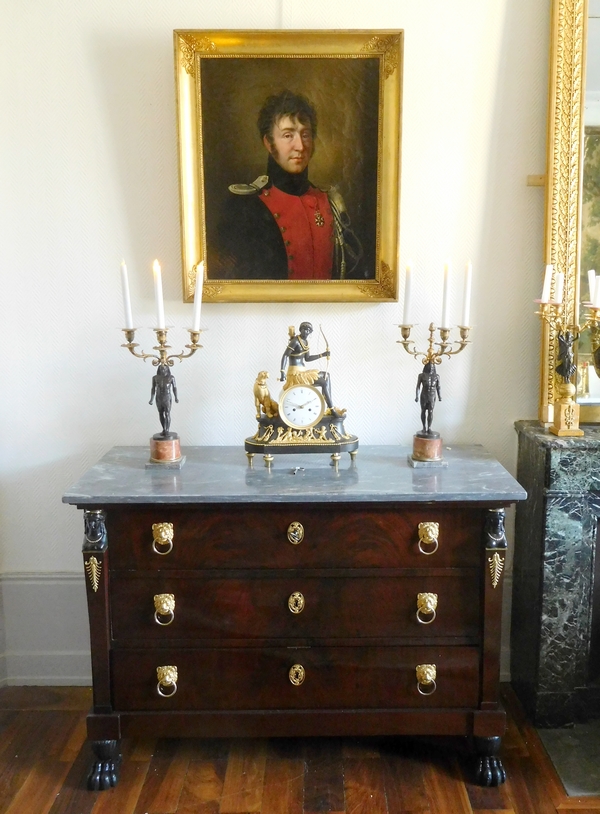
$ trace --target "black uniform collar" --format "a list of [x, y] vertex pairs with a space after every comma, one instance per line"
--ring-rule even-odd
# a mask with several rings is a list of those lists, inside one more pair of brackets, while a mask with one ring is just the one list
[[275, 186], [282, 191], [288, 194], [299, 196], [305, 194], [311, 186], [308, 180], [308, 168], [297, 174], [289, 173], [280, 166], [270, 154], [268, 158], [267, 172], [270, 184]]

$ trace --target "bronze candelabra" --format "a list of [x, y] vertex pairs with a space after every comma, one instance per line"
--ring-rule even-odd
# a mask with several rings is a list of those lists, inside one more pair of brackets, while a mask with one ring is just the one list
[[560, 437], [579, 437], [585, 434], [579, 425], [580, 408], [574, 398], [577, 388], [571, 379], [576, 370], [573, 347], [583, 331], [590, 330], [593, 354], [600, 346], [600, 306], [589, 302], [582, 303], [588, 310], [583, 324], [568, 321], [565, 317], [565, 311], [562, 299], [548, 301], [540, 300], [534, 301], [540, 306], [540, 310], [536, 312], [548, 325], [552, 333], [557, 336], [558, 348], [558, 363], [554, 369], [562, 381], [558, 386], [559, 398], [555, 400], [553, 422], [548, 431]]
[[202, 330], [188, 329], [191, 342], [184, 347], [188, 350], [170, 354], [171, 347], [167, 342], [168, 328], [154, 328], [157, 344], [153, 348], [154, 353], [137, 352], [139, 345], [134, 342], [136, 328], [123, 328], [127, 342], [121, 346], [128, 349], [133, 356], [144, 360], [151, 359], [153, 366], [157, 368], [156, 373], [153, 377], [150, 405], [155, 399], [163, 431], [154, 435], [150, 440], [150, 459], [146, 466], [167, 466], [173, 468], [180, 468], [186, 459], [181, 454], [179, 436], [170, 430], [170, 419], [172, 396], [178, 403], [177, 387], [170, 369], [174, 364], [176, 359], [182, 360], [190, 357], [202, 346], [198, 343]]
[[[437, 396], [441, 401], [440, 379], [436, 371], [436, 365], [441, 364], [444, 356], [450, 357], [463, 351], [470, 342], [468, 338], [471, 326], [459, 326], [460, 340], [450, 340], [451, 329], [447, 327], [437, 328], [434, 323], [430, 323], [428, 346], [424, 351], [418, 350], [414, 341], [410, 337], [413, 324], [402, 324], [398, 326], [401, 330], [402, 339], [398, 341], [410, 355], [422, 361], [424, 371], [418, 376], [415, 401], [420, 400], [422, 429], [413, 436], [413, 454], [409, 458], [409, 462], [412, 466], [427, 465], [443, 465], [442, 452], [442, 440], [439, 434], [431, 429], [433, 414]], [[439, 331], [439, 342], [434, 338]]]

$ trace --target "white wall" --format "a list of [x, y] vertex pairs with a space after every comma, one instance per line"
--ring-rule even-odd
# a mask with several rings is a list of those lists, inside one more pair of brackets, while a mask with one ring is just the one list
[[[8, 681], [50, 680], [48, 669], [35, 667], [35, 652], [68, 651], [72, 637], [85, 643], [85, 607], [78, 587], [71, 603], [64, 600], [67, 575], [81, 573], [82, 519], [74, 508], [61, 505], [61, 492], [114, 444], [145, 444], [158, 427], [156, 411], [148, 405], [151, 369], [120, 348], [122, 315], [118, 271], [122, 256], [129, 265], [136, 324], [153, 325], [151, 260], [158, 256], [164, 269], [167, 321], [180, 327], [190, 323], [191, 305], [182, 304], [172, 30], [178, 28], [403, 28], [405, 37], [401, 202], [401, 265], [410, 257], [415, 263], [415, 316], [424, 324], [439, 319], [443, 262], [449, 257], [459, 269], [471, 257], [474, 267], [473, 346], [441, 367], [443, 402], [436, 408], [435, 423], [447, 443], [482, 442], [514, 473], [516, 457], [515, 419], [535, 417], [538, 391], [539, 328], [532, 301], [539, 293], [543, 256], [543, 189], [526, 187], [526, 175], [544, 172], [549, 26], [549, 0], [419, 0], [256, 1], [68, 0], [5, 0], [1, 82], [2, 125], [0, 266], [5, 352], [4, 396], [0, 404], [0, 573], [3, 577]], [[185, 444], [241, 444], [253, 428], [252, 381], [259, 368], [277, 369], [289, 325], [307, 319], [323, 325], [332, 349], [331, 372], [336, 403], [348, 408], [347, 426], [365, 443], [409, 443], [420, 421], [413, 393], [419, 365], [397, 345], [400, 304], [206, 304], [203, 309], [204, 349], [177, 370], [181, 402], [173, 411], [173, 425]], [[46, 587], [45, 612], [26, 598], [38, 593], [40, 580]], [[85, 680], [85, 668], [67, 668], [63, 680]], [[460, 286], [455, 287], [453, 320], [459, 320]], [[9, 667], [21, 648], [34, 656]], [[154, 336], [147, 327], [138, 335], [146, 347]], [[187, 341], [182, 330], [173, 331], [173, 345]]]

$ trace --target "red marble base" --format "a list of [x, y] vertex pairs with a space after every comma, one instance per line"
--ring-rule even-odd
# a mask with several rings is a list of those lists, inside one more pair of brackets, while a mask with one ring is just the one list
[[164, 439], [159, 439], [152, 437], [150, 440], [150, 461], [153, 463], [172, 463], [180, 461], [182, 456], [181, 454], [180, 441], [179, 437]]
[[429, 438], [416, 435], [413, 438], [413, 449], [412, 458], [417, 461], [432, 462], [442, 460], [442, 448], [443, 442], [441, 436]]

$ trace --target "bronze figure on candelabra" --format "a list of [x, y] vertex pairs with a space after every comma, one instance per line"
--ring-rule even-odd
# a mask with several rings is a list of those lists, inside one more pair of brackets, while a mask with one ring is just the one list
[[148, 404], [152, 405], [156, 396], [156, 404], [162, 428], [162, 432], [154, 435], [153, 438], [159, 440], [176, 438], [176, 433], [169, 432], [170, 427], [171, 415], [172, 397], [177, 404], [179, 401], [177, 391], [176, 381], [167, 364], [160, 363], [157, 368], [157, 372], [152, 379], [151, 397]]
[[416, 389], [415, 402], [420, 400], [421, 412], [422, 432], [416, 433], [420, 437], [439, 437], [439, 434], [431, 430], [434, 409], [436, 401], [436, 396], [441, 402], [440, 378], [436, 371], [436, 367], [434, 363], [430, 361], [425, 363], [422, 373], [418, 376]]

